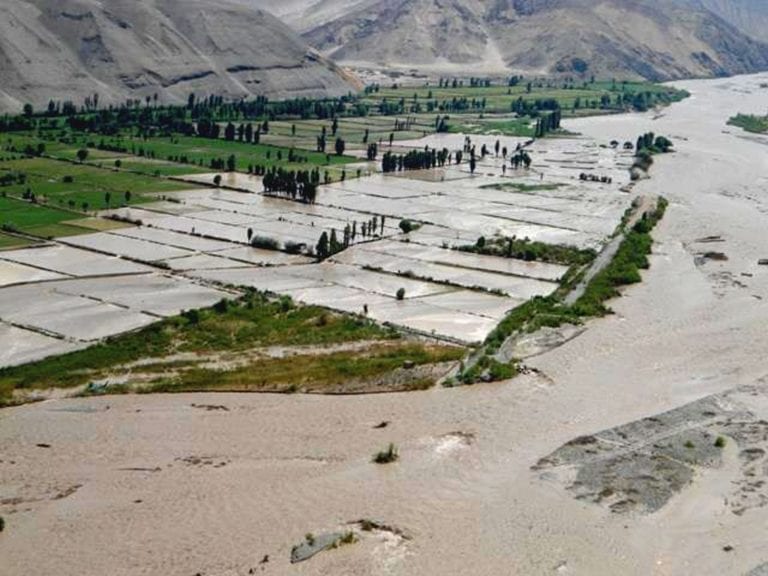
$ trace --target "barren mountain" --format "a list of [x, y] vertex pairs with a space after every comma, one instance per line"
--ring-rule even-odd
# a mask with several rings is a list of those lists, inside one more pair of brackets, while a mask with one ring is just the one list
[[313, 96], [346, 93], [352, 87], [337, 67], [309, 49], [304, 41], [271, 14], [227, 0], [2, 0], [0, 11], [0, 108], [19, 108], [26, 102], [39, 106], [47, 104], [49, 99], [70, 100], [80, 104], [86, 96], [98, 93], [101, 102], [116, 102], [158, 94], [161, 101], [185, 101], [192, 91], [200, 96], [212, 94], [236, 97], [263, 94], [275, 97]]
[[[431, 66], [450, 65], [472, 71], [481, 67], [533, 73], [559, 72], [664, 79], [694, 76], [706, 77], [768, 69], [768, 45], [755, 40], [709, 9], [716, 0], [358, 0], [352, 8], [348, 4], [342, 15], [329, 20], [322, 16], [319, 24], [310, 27], [303, 35], [311, 44], [339, 61]], [[333, 0], [307, 0], [304, 15], [290, 15], [290, 21], [300, 28], [319, 14], [330, 14], [328, 6], [340, 3]], [[739, 3], [747, 11], [750, 5], [743, 0]]]
[[699, 5], [710, 10], [743, 31], [760, 40], [768, 42], [768, 0], [693, 0]]

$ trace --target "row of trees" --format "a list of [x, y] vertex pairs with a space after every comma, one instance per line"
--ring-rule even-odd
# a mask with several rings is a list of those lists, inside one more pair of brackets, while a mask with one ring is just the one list
[[317, 188], [320, 182], [320, 176], [319, 169], [315, 169], [310, 171], [289, 171], [282, 168], [273, 168], [265, 173], [263, 177], [263, 184], [265, 195], [282, 196], [289, 199], [309, 204], [315, 203], [317, 194]]
[[382, 159], [382, 171], [386, 173], [407, 170], [416, 170], [442, 167], [449, 163], [452, 155], [446, 147], [439, 151], [427, 147], [423, 150], [412, 150], [403, 155], [399, 155], [388, 151], [384, 155]]
[[464, 96], [455, 96], [450, 99], [439, 100], [433, 99], [426, 100], [425, 102], [407, 100], [403, 98], [392, 100], [385, 97], [377, 104], [376, 109], [379, 114], [383, 116], [388, 116], [404, 114], [411, 114], [439, 112], [444, 113], [474, 111], [480, 112], [485, 110], [487, 106], [487, 100], [485, 97], [481, 98], [471, 98]]
[[663, 136], [656, 136], [653, 132], [649, 132], [638, 137], [635, 149], [636, 151], [636, 156], [642, 155], [644, 150], [651, 153], [667, 153], [672, 149], [673, 143], [667, 138]]
[[544, 137], [547, 133], [559, 130], [561, 126], [561, 113], [559, 109], [551, 113], [543, 116], [537, 119], [534, 135], [537, 138]]
[[349, 247], [357, 239], [358, 235], [364, 239], [373, 238], [384, 234], [386, 218], [383, 216], [378, 217], [374, 216], [370, 220], [361, 223], [358, 229], [358, 222], [347, 223], [341, 233], [338, 235], [336, 229], [332, 229], [330, 233], [323, 231], [317, 243], [315, 252], [317, 257], [322, 260], [330, 257]]

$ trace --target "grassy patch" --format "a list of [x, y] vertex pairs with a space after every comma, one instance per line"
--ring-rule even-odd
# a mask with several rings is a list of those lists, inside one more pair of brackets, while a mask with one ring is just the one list
[[24, 238], [7, 234], [0, 232], [0, 250], [16, 248], [19, 248], [32, 245], [34, 241]]
[[[25, 365], [0, 370], [0, 403], [9, 401], [14, 389], [74, 388], [122, 371], [130, 376], [131, 370], [123, 367], [139, 360], [170, 358], [170, 362], [160, 362], [136, 370], [146, 374], [158, 373], [151, 391], [228, 390], [257, 390], [290, 391], [292, 387], [316, 390], [350, 381], [377, 378], [410, 362], [417, 366], [460, 359], [464, 352], [461, 348], [397, 342], [399, 335], [368, 320], [311, 306], [295, 306], [289, 298], [272, 299], [258, 293], [251, 293], [234, 302], [223, 301], [209, 309], [190, 311], [162, 321], [138, 331], [113, 337], [86, 349]], [[175, 353], [190, 353], [204, 361], [206, 355], [231, 354], [268, 346], [301, 346], [337, 344], [361, 341], [382, 342], [359, 350], [260, 359], [246, 365], [220, 371], [200, 368], [197, 361], [172, 361]], [[404, 378], [400, 389], [421, 389], [426, 386], [423, 373], [414, 370], [412, 377]]]
[[476, 135], [495, 135], [506, 136], [533, 137], [535, 131], [530, 118], [511, 118], [500, 120], [499, 119], [493, 120], [479, 119], [472, 121], [465, 121], [459, 116], [457, 120], [449, 124], [449, 132]]
[[487, 355], [483, 355], [472, 367], [465, 370], [459, 375], [459, 380], [464, 384], [473, 384], [479, 381], [484, 380], [491, 382], [495, 382], [513, 379], [517, 374], [517, 369], [514, 365], [502, 363]]
[[169, 161], [211, 170], [211, 161], [221, 159], [225, 160], [231, 155], [235, 155], [235, 166], [238, 171], [247, 172], [249, 167], [257, 165], [269, 168], [278, 166], [289, 170], [305, 170], [315, 167], [327, 167], [341, 165], [358, 160], [348, 156], [337, 156], [332, 151], [328, 154], [303, 150], [294, 153], [303, 160], [290, 162], [291, 148], [262, 144], [249, 144], [245, 142], [177, 135], [167, 137], [133, 138], [125, 135], [104, 140], [105, 145], [126, 150], [130, 155], [149, 156], [156, 160]]
[[120, 335], [83, 350], [22, 366], [0, 370], [0, 385], [9, 383], [15, 388], [71, 387], [86, 383], [113, 367], [147, 358], [160, 358], [179, 352], [209, 353], [225, 351], [232, 352], [263, 346], [316, 345], [365, 340], [389, 339], [395, 335], [369, 321], [346, 315], [334, 314], [318, 307], [297, 307], [287, 297], [276, 300], [254, 293], [234, 302], [218, 304], [212, 308], [189, 312], [157, 323], [136, 332]]
[[28, 193], [33, 194], [40, 203], [47, 202], [48, 206], [81, 211], [89, 211], [150, 201], [156, 199], [149, 193], [177, 191], [193, 188], [190, 184], [120, 171], [101, 169], [93, 166], [76, 164], [45, 158], [30, 158], [0, 162], [0, 174], [13, 172], [26, 174], [26, 182], [3, 186], [1, 190], [9, 196], [21, 197]]
[[482, 237], [473, 245], [463, 246], [458, 250], [479, 254], [511, 258], [531, 262], [535, 261], [558, 264], [569, 266], [582, 266], [590, 263], [596, 258], [596, 252], [591, 249], [580, 249], [563, 245], [554, 245], [522, 239], [497, 236], [489, 239]]
[[[146, 392], [185, 392], [208, 391], [248, 392], [323, 392], [328, 388], [351, 382], [366, 382], [383, 378], [399, 368], [408, 360], [418, 366], [456, 360], [464, 353], [460, 348], [441, 346], [425, 346], [421, 344], [403, 344], [399, 345], [381, 344], [357, 351], [345, 351], [328, 354], [308, 354], [279, 358], [261, 359], [244, 367], [224, 370], [202, 369], [196, 368], [184, 371], [172, 378], [161, 381], [148, 387]], [[423, 388], [422, 378], [403, 379], [397, 389], [405, 391]]]
[[[44, 238], [59, 236], [66, 236], [91, 232], [84, 228], [67, 224], [67, 221], [75, 220], [79, 218], [78, 214], [27, 201], [4, 197], [0, 197], [0, 226], [10, 231], [17, 231]], [[4, 236], [9, 239], [6, 243], [0, 242], [0, 247], [19, 246], [26, 245], [22, 239]]]
[[403, 101], [407, 112], [438, 110], [447, 106], [455, 106], [456, 102], [463, 103], [467, 111], [475, 111], [480, 108], [486, 113], [509, 113], [513, 103], [519, 99], [529, 102], [545, 100], [556, 100], [564, 112], [575, 115], [602, 113], [620, 110], [629, 105], [647, 107], [679, 101], [687, 96], [686, 92], [662, 85], [645, 82], [593, 82], [567, 83], [557, 80], [535, 80], [530, 83], [524, 81], [515, 86], [499, 85], [483, 86], [459, 85], [455, 86], [451, 84], [441, 87], [433, 84], [421, 86], [383, 86], [377, 91], [364, 96], [362, 101], [373, 107], [379, 107], [384, 100], [391, 104]]
[[738, 114], [738, 115], [729, 119], [728, 124], [739, 127], [751, 133], [768, 133], [768, 116], [760, 116], [754, 115]]

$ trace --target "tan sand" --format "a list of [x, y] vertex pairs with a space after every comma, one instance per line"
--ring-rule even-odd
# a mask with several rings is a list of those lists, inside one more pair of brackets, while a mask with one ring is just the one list
[[[681, 83], [694, 97], [661, 113], [574, 121], [567, 125], [606, 141], [632, 139], [649, 128], [674, 138], [679, 152], [656, 160], [652, 179], [638, 184], [638, 193], [661, 193], [671, 200], [670, 212], [655, 234], [659, 242], [645, 281], [613, 304], [617, 315], [592, 323], [588, 331], [562, 347], [530, 361], [543, 375], [522, 377], [510, 383], [400, 395], [337, 398], [325, 397], [220, 395], [141, 396], [51, 401], [0, 412], [0, 511], [7, 523], [0, 537], [0, 565], [4, 575], [56, 574], [62, 576], [144, 575], [215, 576], [257, 574], [366, 575], [742, 575], [768, 559], [768, 508], [756, 508], [736, 517], [725, 502], [736, 457], [728, 446], [723, 468], [698, 472], [693, 484], [651, 516], [618, 516], [599, 506], [576, 500], [554, 483], [543, 480], [529, 468], [568, 440], [671, 409], [702, 397], [760, 380], [766, 376], [768, 269], [757, 267], [757, 259], [768, 257], [766, 227], [768, 160], [766, 140], [747, 136], [724, 124], [732, 112], [764, 112], [768, 91], [757, 88], [766, 76]], [[373, 517], [406, 530], [413, 538], [405, 541], [379, 533], [364, 536], [361, 543], [321, 554], [303, 564], [289, 565], [290, 549], [308, 533], [332, 532], [361, 517]], [[697, 238], [721, 234], [728, 261], [696, 265]], [[371, 465], [370, 457], [391, 441], [400, 446], [401, 462], [388, 466]], [[224, 405], [228, 410], [199, 408], [191, 405]], [[380, 421], [392, 421], [387, 428], [373, 429]]]

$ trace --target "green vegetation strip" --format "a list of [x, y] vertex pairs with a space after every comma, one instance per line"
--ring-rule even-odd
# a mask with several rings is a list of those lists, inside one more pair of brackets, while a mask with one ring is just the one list
[[592, 249], [579, 249], [568, 246], [548, 244], [527, 239], [496, 237], [488, 239], [480, 237], [475, 245], [463, 246], [458, 250], [479, 254], [510, 258], [531, 262], [535, 261], [570, 266], [583, 266], [592, 262], [598, 254]]
[[0, 250], [16, 248], [20, 248], [34, 244], [34, 242], [25, 238], [4, 233], [0, 233]]
[[483, 353], [478, 363], [463, 371], [459, 379], [464, 383], [475, 383], [484, 374], [492, 380], [506, 379], [514, 374], [514, 370], [492, 358], [510, 336], [521, 333], [532, 333], [544, 327], [556, 328], [566, 324], [578, 325], [588, 318], [605, 316], [612, 313], [606, 302], [620, 295], [619, 288], [642, 281], [640, 271], [649, 268], [648, 256], [652, 253], [653, 238], [650, 233], [664, 215], [668, 202], [661, 197], [654, 212], [645, 215], [626, 235], [613, 260], [591, 280], [582, 296], [571, 307], [563, 302], [564, 294], [575, 285], [577, 279], [572, 276], [556, 294], [548, 297], [536, 297], [512, 311], [486, 339]]
[[556, 327], [566, 324], [579, 324], [584, 318], [604, 316], [612, 312], [605, 302], [620, 295], [619, 287], [641, 282], [640, 270], [649, 268], [648, 255], [651, 254], [653, 242], [651, 231], [663, 216], [667, 206], [666, 200], [660, 198], [656, 211], [639, 221], [633, 229], [629, 231], [610, 264], [594, 277], [579, 300], [573, 306], [565, 306], [558, 295], [533, 299], [510, 314], [487, 339], [488, 352], [496, 352], [507, 337], [517, 332], [533, 332], [544, 326]]
[[[244, 392], [248, 391], [291, 392], [322, 392], [329, 388], [338, 389], [345, 383], [364, 382], [384, 378], [410, 361], [414, 367], [444, 362], [461, 360], [464, 353], [460, 348], [441, 346], [428, 346], [413, 343], [393, 346], [384, 344], [374, 345], [361, 350], [336, 352], [329, 354], [304, 354], [281, 358], [261, 359], [250, 365], [230, 370], [196, 369], [185, 371], [167, 380], [163, 379], [141, 391], [152, 392], [188, 392], [211, 391]], [[405, 371], [405, 376], [395, 384], [397, 390], [405, 391], [427, 389], [435, 383], [433, 379], [419, 376], [415, 370]]]
[[761, 134], [764, 133], [768, 133], [768, 115], [764, 116], [740, 114], [729, 119], [728, 124], [739, 127], [749, 132]]
[[[410, 361], [417, 365], [460, 359], [464, 350], [454, 347], [430, 347], [417, 343], [398, 343], [399, 334], [363, 318], [333, 313], [319, 307], [297, 306], [288, 298], [273, 299], [256, 292], [250, 292], [237, 301], [222, 301], [210, 309], [188, 311], [135, 332], [117, 336], [83, 350], [0, 371], [0, 404], [13, 402], [13, 391], [81, 386], [119, 373], [121, 368], [138, 361], [155, 360], [156, 364], [140, 366], [136, 371], [146, 373], [157, 372], [157, 390], [252, 389], [288, 390], [291, 385], [320, 386], [379, 376]], [[271, 346], [318, 346], [352, 342], [381, 342], [379, 346], [360, 351], [260, 359], [254, 363], [222, 371], [198, 369], [198, 360], [174, 360], [174, 354], [192, 353], [199, 360]], [[426, 382], [415, 379], [408, 386], [424, 387]], [[165, 378], [165, 372], [177, 372], [174, 379]], [[125, 374], [131, 375], [131, 369], [124, 369]]]

